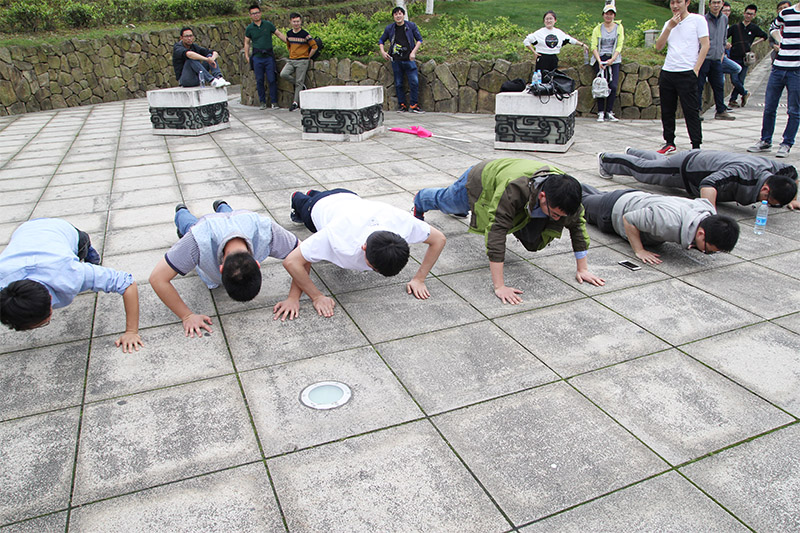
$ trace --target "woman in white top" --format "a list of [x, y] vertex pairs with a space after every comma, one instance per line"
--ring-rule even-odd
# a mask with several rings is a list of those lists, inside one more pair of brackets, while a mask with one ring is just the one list
[[551, 10], [546, 12], [543, 17], [544, 27], [530, 34], [524, 39], [523, 44], [534, 53], [536, 61], [536, 70], [555, 70], [558, 66], [558, 54], [564, 44], [576, 44], [582, 46], [588, 51], [588, 46], [555, 27], [557, 18], [555, 12]]
[[592, 61], [596, 75], [601, 68], [606, 75], [611, 93], [605, 98], [597, 98], [598, 112], [598, 122], [608, 121], [613, 122], [619, 121], [613, 114], [613, 109], [618, 83], [621, 60], [620, 54], [624, 41], [624, 30], [622, 24], [615, 22], [616, 10], [614, 4], [606, 4], [603, 9], [603, 22], [594, 28], [591, 39]]

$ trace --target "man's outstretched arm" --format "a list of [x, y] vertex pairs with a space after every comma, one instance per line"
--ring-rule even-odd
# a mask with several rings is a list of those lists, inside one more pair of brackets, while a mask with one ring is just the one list
[[181, 319], [186, 336], [193, 337], [196, 333], [199, 339], [203, 334], [202, 330], [212, 331], [210, 326], [212, 322], [210, 316], [194, 314], [181, 298], [171, 281], [178, 273], [162, 258], [151, 274], [149, 280], [152, 287], [164, 304], [177, 316]]
[[335, 301], [331, 298], [326, 296], [316, 287], [311, 279], [309, 274], [311, 263], [304, 258], [300, 250], [300, 246], [297, 246], [283, 261], [283, 265], [287, 271], [302, 291], [306, 293], [311, 299], [314, 307], [320, 316], [329, 317], [333, 316]]
[[639, 230], [633, 225], [626, 220], [623, 215], [623, 222], [627, 238], [636, 256], [645, 263], [654, 264], [658, 264], [662, 262], [658, 254], [648, 251], [644, 248]]
[[124, 332], [115, 343], [117, 347], [121, 346], [124, 353], [132, 353], [139, 350], [139, 346], [144, 346], [138, 333], [139, 319], [139, 312], [138, 289], [136, 281], [129, 285], [123, 294], [123, 301], [126, 317], [126, 328]]
[[431, 296], [425, 284], [425, 279], [438, 259], [446, 243], [446, 238], [442, 232], [435, 228], [431, 227], [431, 232], [428, 238], [423, 242], [429, 245], [421, 264], [417, 272], [410, 282], [407, 283], [406, 288], [408, 294], [412, 294], [419, 299], [426, 299]]

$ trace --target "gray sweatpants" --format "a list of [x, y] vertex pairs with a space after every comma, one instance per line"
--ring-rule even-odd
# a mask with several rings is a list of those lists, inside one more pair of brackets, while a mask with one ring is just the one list
[[309, 59], [301, 59], [293, 60], [289, 59], [280, 74], [281, 77], [289, 82], [294, 84], [294, 98], [293, 102], [299, 103], [299, 92], [305, 88], [305, 79], [309, 67], [310, 61]]
[[692, 152], [686, 151], [667, 156], [662, 155], [654, 151], [641, 150], [629, 147], [626, 154], [603, 153], [600, 165], [604, 171], [614, 175], [622, 175], [631, 176], [640, 182], [684, 189], [684, 181], [680, 174], [680, 170], [684, 161]]

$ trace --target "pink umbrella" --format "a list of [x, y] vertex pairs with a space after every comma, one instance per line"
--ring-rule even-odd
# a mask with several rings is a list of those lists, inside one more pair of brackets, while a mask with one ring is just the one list
[[443, 136], [439, 135], [435, 135], [428, 130], [420, 126], [412, 126], [409, 128], [390, 128], [390, 132], [391, 131], [406, 133], [416, 135], [420, 137], [435, 137], [443, 139], [459, 141], [468, 143], [472, 141], [469, 140]]

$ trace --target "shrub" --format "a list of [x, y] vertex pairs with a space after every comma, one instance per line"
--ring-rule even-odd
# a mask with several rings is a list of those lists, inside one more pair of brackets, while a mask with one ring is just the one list
[[85, 4], [77, 2], [69, 2], [64, 5], [62, 12], [62, 17], [67, 25], [74, 28], [90, 27], [98, 23], [102, 20], [103, 16], [102, 10], [95, 5]]
[[431, 32], [431, 39], [438, 42], [442, 50], [454, 54], [465, 52], [472, 54], [477, 54], [481, 57], [517, 57], [522, 47], [522, 39], [519, 35], [525, 35], [523, 29], [510, 21], [507, 17], [497, 17], [491, 21], [486, 22], [462, 18], [455, 22], [451, 17], [443, 15], [437, 28]]
[[360, 57], [375, 54], [377, 47], [377, 41], [380, 34], [380, 29], [370, 22], [365, 15], [356, 13], [347, 15], [340, 14], [323, 25], [319, 24], [309, 24], [308, 30], [313, 36], [321, 38], [325, 45], [325, 50], [330, 56], [339, 57], [353, 56]]
[[[575, 22], [569, 28], [568, 32], [571, 36], [588, 45], [591, 45], [591, 36], [594, 29], [600, 22], [586, 12], [580, 12], [577, 16]], [[627, 32], [626, 34], [626, 43], [627, 45]]]
[[631, 31], [626, 28], [625, 35], [625, 40], [624, 47], [640, 47], [644, 46], [644, 31], [654, 29], [660, 29], [661, 25], [654, 19], [648, 19], [641, 22]]
[[12, 31], [35, 32], [41, 30], [49, 30], [55, 27], [54, 13], [50, 7], [46, 5], [27, 0], [20, 0], [10, 6], [2, 17], [3, 26]]

